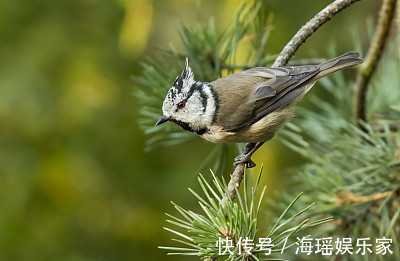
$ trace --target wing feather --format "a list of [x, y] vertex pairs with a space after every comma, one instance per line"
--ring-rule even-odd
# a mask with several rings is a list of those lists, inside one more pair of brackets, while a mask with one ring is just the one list
[[215, 124], [229, 131], [238, 131], [251, 125], [269, 113], [283, 106], [293, 100], [304, 90], [291, 92], [309, 79], [318, 74], [320, 68], [316, 65], [308, 65], [304, 66], [292, 66], [276, 68], [258, 67], [224, 77], [210, 83], [213, 89], [217, 94], [219, 98], [219, 110], [218, 110]]
[[276, 92], [272, 87], [268, 86], [261, 86], [257, 88], [254, 94], [255, 99], [258, 100], [266, 98], [275, 96], [276, 94]]

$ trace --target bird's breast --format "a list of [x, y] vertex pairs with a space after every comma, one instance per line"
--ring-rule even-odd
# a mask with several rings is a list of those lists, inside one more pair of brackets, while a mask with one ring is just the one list
[[270, 140], [274, 136], [276, 132], [286, 121], [290, 119], [293, 114], [293, 108], [290, 106], [285, 106], [267, 115], [263, 118], [251, 125], [247, 128], [243, 130], [236, 132], [230, 132], [225, 129], [221, 126], [211, 126], [208, 131], [201, 135], [201, 137], [211, 142], [218, 143], [244, 143], [249, 142], [253, 143], [258, 142], [264, 142]]

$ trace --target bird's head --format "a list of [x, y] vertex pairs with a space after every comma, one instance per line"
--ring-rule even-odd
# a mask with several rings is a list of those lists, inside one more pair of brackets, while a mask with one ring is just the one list
[[162, 106], [163, 116], [157, 121], [156, 125], [158, 125], [168, 121], [174, 122], [183, 128], [183, 129], [201, 134], [208, 130], [214, 118], [217, 104], [216, 96], [209, 85], [199, 81], [195, 81], [194, 78], [193, 73], [188, 63], [188, 59], [186, 58], [185, 66], [180, 76], [177, 77], [174, 83], [168, 92]]

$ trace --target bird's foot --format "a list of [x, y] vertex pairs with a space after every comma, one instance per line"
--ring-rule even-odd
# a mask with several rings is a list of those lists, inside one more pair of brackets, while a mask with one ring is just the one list
[[251, 159], [252, 154], [248, 154], [244, 155], [242, 154], [236, 157], [233, 165], [236, 167], [239, 164], [246, 164], [247, 169], [248, 168], [252, 168], [256, 166], [255, 162]]

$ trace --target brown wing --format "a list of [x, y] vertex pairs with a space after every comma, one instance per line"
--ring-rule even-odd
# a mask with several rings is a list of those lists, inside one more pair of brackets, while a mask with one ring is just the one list
[[259, 67], [254, 68], [218, 79], [210, 84], [217, 94], [219, 102], [219, 106], [215, 122], [216, 125], [223, 127], [226, 131], [237, 132], [244, 129], [253, 124], [273, 111], [278, 109], [288, 104], [305, 91], [304, 86], [311, 84], [317, 80], [335, 71], [360, 64], [363, 60], [358, 58], [359, 54], [355, 52], [348, 52], [340, 56], [318, 65], [291, 66], [275, 68]]
[[[276, 68], [258, 67], [218, 79], [210, 84], [218, 96], [219, 102], [219, 107], [215, 124], [222, 127], [226, 130], [235, 132], [243, 129], [249, 126], [263, 117], [262, 115], [268, 107], [274, 108], [284, 106], [279, 101], [284, 95], [315, 75], [319, 72], [318, 66], [314, 65], [308, 66], [286, 67]], [[272, 103], [276, 105], [271, 107]]]

